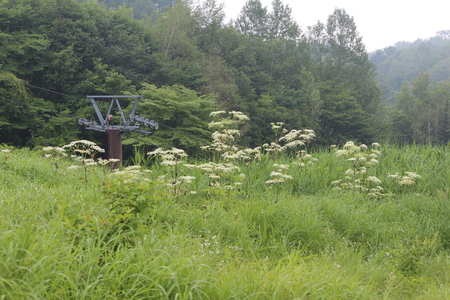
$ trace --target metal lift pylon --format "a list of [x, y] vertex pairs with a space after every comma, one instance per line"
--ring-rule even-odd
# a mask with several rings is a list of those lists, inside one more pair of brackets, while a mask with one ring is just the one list
[[[149, 135], [153, 133], [153, 132], [141, 130], [142, 125], [153, 128], [154, 130], [158, 129], [159, 125], [157, 122], [135, 115], [135, 114], [139, 101], [144, 96], [128, 95], [104, 95], [90, 96], [86, 96], [91, 102], [93, 106], [100, 123], [98, 123], [93, 119], [90, 121], [84, 118], [79, 118], [78, 123], [85, 126], [86, 129], [94, 130], [107, 133], [108, 137], [108, 159], [119, 159], [119, 163], [111, 165], [116, 168], [122, 161], [122, 133], [126, 131], [129, 132], [135, 132]], [[118, 100], [120, 98], [136, 98], [135, 102], [128, 117], [125, 116]], [[111, 99], [110, 106], [104, 118], [99, 109], [95, 99], [103, 99], [107, 98]], [[116, 105], [120, 115], [120, 125], [114, 125], [112, 111], [114, 104]]]

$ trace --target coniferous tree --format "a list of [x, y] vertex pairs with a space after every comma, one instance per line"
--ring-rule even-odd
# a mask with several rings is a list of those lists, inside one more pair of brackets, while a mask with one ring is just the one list
[[436, 105], [436, 115], [437, 119], [436, 121], [437, 125], [435, 131], [436, 138], [439, 143], [448, 143], [450, 140], [450, 82], [446, 81], [447, 82], [438, 82], [437, 86], [432, 92], [432, 98]]
[[[375, 81], [375, 66], [369, 61], [367, 52], [352, 17], [347, 14], [344, 9], [336, 8], [327, 20], [327, 24], [318, 23], [310, 28], [308, 39], [311, 47], [311, 52], [314, 65], [314, 73], [321, 83], [321, 94], [324, 100], [323, 113], [321, 117], [324, 128], [324, 133], [328, 135], [335, 131], [332, 127], [341, 128], [347, 128], [347, 132], [341, 134], [343, 139], [346, 135], [350, 137], [357, 137], [364, 142], [369, 142], [378, 136], [382, 128], [376, 126], [380, 121], [382, 116], [381, 93]], [[348, 123], [348, 120], [359, 122], [359, 126], [341, 126]], [[344, 116], [347, 121], [341, 121], [334, 116]], [[340, 105], [335, 105], [329, 101], [339, 101]], [[352, 107], [346, 112], [338, 110]], [[330, 97], [336, 87], [335, 96]], [[352, 112], [359, 115], [351, 116]], [[363, 116], [364, 122], [360, 117]]]
[[411, 85], [412, 85], [411, 89], [412, 95], [414, 99], [414, 136], [416, 142], [423, 143], [428, 141], [432, 141], [432, 134], [435, 120], [433, 117], [433, 108], [431, 100], [431, 85], [430, 74], [424, 73], [419, 76], [413, 79]]
[[269, 25], [268, 27], [269, 39], [281, 37], [287, 40], [297, 41], [300, 38], [301, 32], [300, 28], [296, 21], [293, 20], [292, 13], [292, 9], [288, 5], [284, 5], [281, 0], [272, 0], [272, 11], [269, 13], [268, 18]]
[[262, 6], [261, 0], [248, 0], [244, 5], [240, 13], [235, 21], [235, 26], [242, 34], [254, 36], [263, 38], [267, 37], [269, 30], [269, 18], [267, 8]]
[[410, 87], [408, 81], [404, 80], [400, 93], [397, 95], [394, 109], [392, 109], [390, 119], [391, 117], [391, 136], [392, 140], [400, 144], [409, 143], [413, 142], [414, 138], [414, 130], [413, 125], [415, 117], [415, 113], [414, 109], [415, 103], [414, 99], [411, 93]]

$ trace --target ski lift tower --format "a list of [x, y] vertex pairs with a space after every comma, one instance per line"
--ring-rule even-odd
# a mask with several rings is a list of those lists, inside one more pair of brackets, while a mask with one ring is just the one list
[[[91, 121], [84, 118], [79, 118], [78, 123], [85, 126], [86, 129], [95, 130], [101, 132], [106, 132], [108, 136], [108, 159], [119, 159], [122, 163], [122, 133], [127, 132], [134, 132], [149, 135], [153, 132], [142, 130], [142, 126], [150, 127], [157, 131], [159, 126], [157, 122], [135, 115], [135, 113], [139, 100], [144, 96], [128, 95], [109, 95], [89, 96], [86, 97], [91, 101], [100, 123], [97, 123], [92, 117]], [[126, 118], [118, 100], [121, 98], [135, 98], [135, 102], [128, 116]], [[104, 118], [99, 109], [95, 99], [111, 99], [110, 105], [105, 117]], [[114, 124], [114, 118], [111, 112], [115, 104], [120, 115], [120, 120], [118, 124]], [[112, 166], [117, 167], [118, 163]]]

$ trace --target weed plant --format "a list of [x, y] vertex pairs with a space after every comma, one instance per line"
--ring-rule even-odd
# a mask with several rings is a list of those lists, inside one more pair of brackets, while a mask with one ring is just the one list
[[[367, 175], [380, 179], [383, 192], [375, 197], [364, 189], [334, 189], [331, 183], [344, 177], [352, 162], [348, 157], [336, 156], [336, 149], [327, 149], [311, 153], [301, 152], [302, 146], [293, 153], [261, 153], [260, 159], [238, 159], [230, 161], [214, 161], [215, 164], [231, 163], [239, 169], [233, 176], [240, 176], [239, 181], [213, 170], [185, 166], [211, 163], [186, 160], [174, 173], [169, 173], [166, 165], [154, 164], [150, 173], [142, 166], [125, 166], [116, 171], [98, 163], [85, 169], [82, 162], [66, 156], [49, 162], [48, 151], [0, 147], [0, 298], [7, 299], [447, 299], [450, 292], [450, 252], [449, 153], [447, 147], [417, 146], [402, 147], [381, 145], [377, 164], [367, 169]], [[394, 180], [389, 182], [389, 175], [408, 176], [408, 171], [422, 176], [406, 188]], [[278, 173], [290, 177], [275, 188], [265, 182], [280, 177], [269, 175], [275, 171], [274, 165], [290, 165]], [[211, 172], [222, 177], [216, 182], [224, 187], [240, 181], [229, 193], [211, 189]], [[170, 189], [159, 178], [165, 175], [170, 178]], [[190, 183], [185, 181], [172, 187], [183, 176], [190, 176]]]

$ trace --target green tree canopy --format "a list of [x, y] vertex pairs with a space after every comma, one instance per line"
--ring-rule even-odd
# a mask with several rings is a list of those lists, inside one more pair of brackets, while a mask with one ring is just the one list
[[[184, 149], [191, 154], [199, 152], [199, 147], [210, 143], [211, 139], [211, 132], [208, 128], [209, 116], [215, 105], [213, 97], [200, 97], [197, 92], [178, 85], [170, 86], [163, 86], [158, 88], [154, 85], [144, 84], [143, 89], [138, 92], [145, 98], [140, 102], [137, 114], [156, 121], [160, 124], [160, 128], [151, 135], [148, 139], [151, 143], [167, 148], [175, 147]], [[131, 139], [123, 142], [125, 143], [138, 143]]]

